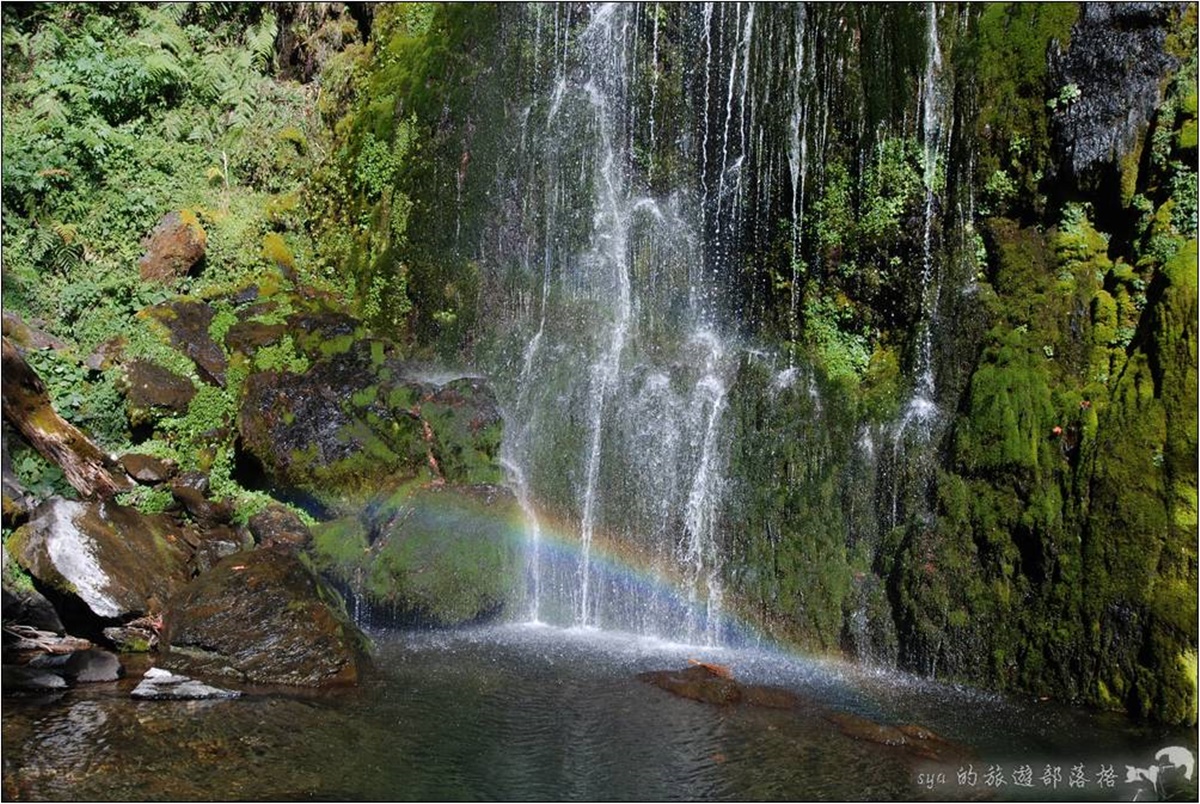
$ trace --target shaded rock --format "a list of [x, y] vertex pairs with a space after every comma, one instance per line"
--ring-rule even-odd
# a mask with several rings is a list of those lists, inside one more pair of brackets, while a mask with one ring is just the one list
[[10, 432], [7, 422], [0, 422], [0, 493], [2, 493], [2, 509], [3, 525], [10, 528], [15, 527], [26, 520], [32, 508], [33, 502], [31, 497], [20, 481], [12, 467], [9, 443]]
[[143, 679], [131, 693], [131, 697], [142, 700], [196, 700], [233, 699], [241, 696], [242, 692], [210, 686], [182, 675], [177, 675], [159, 668], [150, 668], [144, 675]]
[[94, 683], [115, 681], [122, 675], [123, 671], [120, 661], [116, 655], [99, 648], [92, 648], [63, 655], [46, 654], [34, 658], [28, 663], [29, 667], [54, 672], [78, 683]]
[[5, 623], [17, 623], [27, 625], [39, 630], [63, 634], [65, 630], [57, 612], [52, 605], [33, 585], [29, 577], [20, 572], [15, 561], [9, 557], [7, 546], [1, 546], [0, 551], [0, 578], [2, 578], [2, 603], [3, 619]]
[[268, 486], [282, 493], [302, 491], [329, 507], [358, 508], [361, 501], [379, 489], [417, 476], [466, 485], [503, 482], [503, 473], [497, 462], [501, 425], [495, 397], [484, 381], [473, 380], [444, 389], [413, 377], [403, 363], [389, 356], [385, 341], [359, 340], [345, 353], [314, 361], [306, 373], [259, 372], [246, 380], [237, 423], [243, 449], [260, 464]]
[[298, 550], [308, 546], [312, 540], [311, 530], [296, 513], [281, 505], [273, 504], [249, 519], [248, 526], [256, 542], [262, 547]]
[[133, 481], [81, 431], [60, 417], [53, 407], [44, 383], [6, 337], [2, 338], [4, 390], [2, 397], [3, 415], [43, 457], [61, 468], [68, 482], [82, 495], [108, 497], [133, 486]]
[[0, 677], [5, 692], [15, 691], [34, 692], [38, 693], [62, 690], [66, 689], [68, 685], [64, 678], [50, 671], [25, 666], [5, 665], [0, 670]]
[[510, 491], [497, 487], [420, 486], [411, 484], [364, 507], [358, 515], [314, 526], [314, 558], [319, 568], [355, 592], [370, 624], [377, 626], [410, 625], [450, 626], [486, 620], [499, 614], [513, 599], [523, 572], [523, 516]]
[[196, 365], [201, 377], [208, 383], [224, 386], [227, 360], [221, 348], [213, 339], [209, 331], [215, 312], [208, 304], [186, 299], [162, 303], [145, 309], [138, 315], [146, 315], [162, 324], [169, 332], [171, 345], [191, 359]]
[[238, 352], [251, 357], [262, 347], [279, 343], [283, 336], [287, 331], [287, 327], [282, 324], [269, 324], [253, 321], [240, 321], [228, 329], [224, 341], [227, 348], [231, 353]]
[[149, 361], [135, 360], [125, 366], [125, 391], [131, 423], [137, 425], [156, 418], [155, 412], [185, 413], [197, 390], [191, 380]]
[[201, 262], [205, 255], [207, 235], [194, 213], [184, 210], [170, 212], [163, 217], [142, 243], [146, 251], [137, 263], [142, 280], [168, 283], [186, 275]]
[[200, 524], [206, 526], [227, 524], [231, 522], [234, 510], [232, 502], [228, 499], [217, 502], [207, 498], [203, 492], [185, 483], [176, 480], [171, 486], [171, 492], [174, 499]]
[[295, 556], [279, 551], [260, 550], [232, 555], [195, 580], [170, 601], [165, 627], [165, 641], [170, 647], [164, 663], [181, 671], [219, 674], [253, 682], [314, 686], [357, 681], [362, 636], [337, 607], [338, 595]]
[[53, 498], [40, 505], [31, 520], [11, 537], [10, 546], [18, 563], [44, 586], [83, 603], [97, 618], [130, 618], [161, 608], [162, 603], [187, 583], [190, 554], [179, 525], [166, 515], [144, 515], [134, 509], [107, 503], [85, 503]]
[[197, 573], [207, 572], [224, 558], [251, 547], [252, 538], [243, 536], [244, 531], [240, 533], [232, 528], [224, 525], [207, 525], [195, 535], [194, 544], [193, 570]]
[[129, 475], [139, 482], [148, 485], [155, 485], [167, 481], [175, 474], [176, 468], [173, 464], [151, 456], [137, 453], [129, 453], [119, 457], [119, 462]]

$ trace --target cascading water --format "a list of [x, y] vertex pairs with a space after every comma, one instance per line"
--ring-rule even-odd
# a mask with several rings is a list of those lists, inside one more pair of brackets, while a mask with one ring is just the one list
[[[638, 39], [641, 27], [655, 32], [658, 18], [640, 27], [636, 6], [603, 5], [572, 21], [564, 8], [551, 8], [554, 39], [522, 139], [528, 196], [545, 199], [538, 209], [522, 212], [520, 225], [542, 240], [541, 311], [528, 319], [526, 342], [508, 410], [504, 462], [529, 523], [531, 617], [553, 624], [620, 629], [711, 643], [720, 640], [721, 569], [716, 520], [724, 487], [724, 401], [733, 361], [710, 304], [715, 295], [699, 266], [707, 264], [697, 189], [683, 182], [661, 198], [649, 193], [652, 160], [635, 153], [647, 131], [655, 137], [653, 109], [648, 121], [639, 118], [633, 80], [639, 68], [657, 81], [657, 36]], [[552, 551], [544, 537], [552, 526], [571, 547]], [[527, 261], [519, 261], [518, 281], [538, 281]], [[735, 119], [721, 140], [737, 139]]]

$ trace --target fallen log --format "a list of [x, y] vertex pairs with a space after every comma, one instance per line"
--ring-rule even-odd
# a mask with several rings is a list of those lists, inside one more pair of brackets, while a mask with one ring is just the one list
[[124, 471], [83, 433], [60, 416], [54, 409], [43, 381], [10, 342], [8, 338], [4, 336], [2, 358], [4, 382], [2, 401], [3, 416], [16, 427], [30, 444], [46, 459], [61, 468], [68, 482], [84, 497], [110, 497], [118, 492], [130, 489], [134, 484]]

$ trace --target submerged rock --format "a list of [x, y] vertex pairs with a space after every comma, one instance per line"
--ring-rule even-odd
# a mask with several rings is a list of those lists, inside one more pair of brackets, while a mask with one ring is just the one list
[[357, 681], [363, 637], [339, 608], [339, 596], [297, 557], [282, 551], [261, 550], [234, 554], [194, 580], [170, 601], [164, 632], [168, 650], [164, 663], [187, 672], [200, 672], [231, 677], [250, 682], [314, 686]]
[[185, 276], [205, 258], [207, 235], [193, 212], [185, 211], [171, 211], [163, 217], [142, 243], [146, 250], [138, 264], [140, 276], [143, 280], [167, 283]]
[[116, 504], [79, 502], [53, 497], [38, 507], [32, 519], [10, 538], [14, 559], [39, 582], [67, 597], [78, 599], [97, 617], [107, 619], [136, 617], [161, 608], [162, 603], [187, 583], [190, 553], [180, 526], [167, 515], [147, 515]]
[[462, 487], [409, 485], [367, 506], [358, 514], [314, 527], [314, 557], [319, 567], [347, 586], [365, 607], [370, 621], [377, 626], [418, 624], [444, 627], [485, 620], [500, 613], [511, 600], [523, 572], [522, 515], [511, 492], [495, 486]]
[[231, 699], [242, 696], [242, 692], [210, 686], [185, 676], [175, 674], [159, 668], [150, 668], [144, 675], [143, 679], [131, 693], [132, 698], [144, 700], [198, 700]]
[[3, 690], [7, 693], [14, 691], [40, 693], [65, 690], [68, 686], [66, 680], [62, 676], [50, 671], [26, 666], [4, 665], [0, 670]]

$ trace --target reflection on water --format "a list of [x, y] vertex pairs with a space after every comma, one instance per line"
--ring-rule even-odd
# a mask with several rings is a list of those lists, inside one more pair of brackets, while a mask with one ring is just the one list
[[[234, 799], [323, 800], [634, 799], [888, 799], [996, 797], [984, 783], [985, 769], [1001, 767], [1009, 774], [999, 798], [1131, 799], [1139, 788], [1125, 783], [1125, 765], [1146, 766], [1161, 747], [1178, 743], [1196, 753], [1194, 734], [1133, 727], [1126, 722], [1049, 704], [1024, 704], [928, 682], [762, 653], [682, 646], [586, 631], [514, 626], [466, 632], [379, 635], [376, 673], [357, 690], [311, 697], [263, 690], [239, 700], [210, 702], [133, 702], [127, 695], [136, 679], [74, 690], [54, 703], [5, 700], [3, 716], [3, 790], [5, 799], [142, 800]], [[822, 718], [801, 712], [713, 706], [675, 697], [634, 678], [641, 670], [680, 667], [692, 656], [731, 665], [740, 681], [784, 686], [826, 707], [890, 723], [920, 723], [971, 749], [976, 788], [957, 788], [954, 768], [929, 768], [901, 749], [851, 740]], [[1079, 763], [1115, 766], [1115, 787], [1067, 787], [1070, 767]], [[1012, 771], [1027, 763], [1036, 769], [1035, 788], [1013, 787]], [[1047, 764], [1063, 767], [1062, 784], [1053, 791], [1040, 783]], [[923, 785], [925, 771], [946, 774], [943, 784]], [[1195, 799], [1195, 784], [1181, 793]]]

